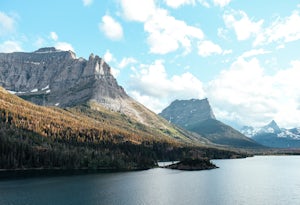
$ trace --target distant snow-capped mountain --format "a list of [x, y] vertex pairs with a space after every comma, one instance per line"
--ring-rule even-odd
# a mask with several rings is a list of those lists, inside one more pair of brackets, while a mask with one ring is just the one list
[[283, 148], [296, 148], [300, 147], [300, 128], [296, 128], [290, 129], [280, 128], [274, 120], [273, 119], [270, 123], [265, 126], [259, 128], [255, 128], [250, 126], [244, 126], [241, 130], [241, 132], [245, 135], [266, 146], [272, 147]]

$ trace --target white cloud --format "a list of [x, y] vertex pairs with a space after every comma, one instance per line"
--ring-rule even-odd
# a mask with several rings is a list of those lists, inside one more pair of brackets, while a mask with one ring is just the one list
[[195, 5], [195, 0], [164, 0], [166, 4], [170, 7], [175, 8], [179, 8], [180, 6], [187, 5]]
[[71, 44], [70, 44], [66, 42], [58, 42], [55, 44], [55, 48], [59, 50], [68, 51], [70, 51], [75, 52], [75, 51]]
[[0, 52], [9, 53], [13, 52], [22, 51], [22, 49], [19, 43], [14, 41], [5, 41], [4, 43], [0, 44]]
[[255, 38], [254, 44], [255, 46], [275, 42], [283, 43], [295, 41], [300, 39], [300, 27], [295, 25], [300, 25], [300, 16], [299, 11], [293, 11], [293, 12], [290, 16], [283, 18], [277, 18], [270, 26], [266, 28], [258, 34], [256, 40]]
[[3, 12], [0, 12], [0, 36], [9, 34], [10, 33], [14, 31], [15, 29], [16, 24], [15, 19], [11, 16], [10, 16]]
[[93, 0], [82, 0], [84, 6], [90, 6], [93, 2]]
[[161, 111], [164, 108], [171, 102], [176, 99], [204, 98], [205, 94], [203, 88], [202, 82], [190, 73], [188, 72], [184, 73], [181, 75], [175, 75], [171, 77], [168, 76], [162, 61], [157, 59], [153, 64], [149, 65], [141, 65], [141, 69], [137, 71], [135, 68], [135, 74], [131, 76], [130, 81], [130, 89], [129, 93], [138, 100], [154, 111], [157, 112]]
[[207, 8], [210, 8], [210, 4], [205, 0], [198, 0], [199, 3], [203, 6]]
[[154, 0], [142, 0], [144, 1], [138, 0], [120, 0], [121, 5], [123, 12], [124, 17], [129, 20], [134, 21], [144, 22], [152, 15], [156, 8]]
[[110, 16], [108, 15], [106, 15], [102, 17], [102, 21], [99, 25], [99, 29], [104, 32], [105, 35], [112, 40], [118, 40], [122, 39], [123, 35], [123, 30], [121, 24], [115, 20]]
[[136, 21], [144, 23], [144, 31], [148, 33], [147, 41], [150, 47], [150, 52], [157, 54], [166, 54], [175, 51], [181, 47], [184, 48], [184, 54], [190, 53], [192, 42], [195, 38], [196, 40], [203, 39], [204, 35], [201, 29], [191, 26], [187, 25], [185, 21], [179, 20], [170, 15], [167, 10], [156, 7], [154, 0], [146, 0], [142, 1], [138, 0], [120, 0], [123, 11], [123, 16], [127, 19], [132, 21]]
[[113, 55], [109, 50], [106, 50], [105, 54], [104, 54], [103, 58], [106, 63], [110, 63], [111, 62], [114, 60]]
[[52, 32], [54, 31], [50, 32], [50, 37], [53, 41], [57, 41], [58, 39], [58, 34], [57, 36], [56, 32]]
[[206, 41], [208, 40], [198, 43], [198, 54], [203, 57], [207, 57], [214, 54], [222, 54], [223, 51], [221, 47], [218, 45], [210, 41]]
[[217, 117], [223, 120], [230, 120], [245, 125], [260, 126], [265, 124], [273, 119], [279, 123], [279, 125], [287, 127], [299, 126], [299, 122], [300, 110], [296, 108], [299, 106], [300, 88], [298, 85], [299, 80], [297, 76], [300, 76], [300, 61], [293, 62], [291, 68], [279, 71], [274, 75], [266, 75], [263, 68], [257, 59], [253, 58], [247, 61], [240, 57], [237, 61], [232, 64], [229, 70], [223, 70], [217, 78], [210, 82], [207, 89], [208, 96], [215, 110]]
[[262, 49], [253, 49], [249, 51], [244, 52], [240, 57], [245, 58], [253, 57], [254, 56], [266, 54], [271, 53], [271, 51], [267, 51], [261, 48]]
[[224, 7], [230, 3], [232, 1], [230, 0], [213, 0], [214, 5], [222, 7]]
[[251, 36], [255, 36], [260, 32], [262, 25], [264, 21], [262, 20], [256, 22], [252, 21], [244, 11], [237, 11], [231, 10], [233, 11], [227, 12], [223, 15], [223, 19], [228, 29], [232, 28], [235, 32], [238, 40], [240, 41], [249, 39]]
[[175, 19], [174, 17], [169, 15], [167, 10], [161, 9], [157, 9], [155, 15], [151, 16], [144, 25], [144, 29], [149, 35], [147, 40], [150, 47], [150, 52], [158, 54], [164, 54], [175, 51], [181, 46], [185, 49], [185, 53], [189, 53], [191, 48], [191, 42], [194, 38], [198, 40], [203, 39], [204, 35], [201, 29], [188, 25], [183, 21]]
[[122, 59], [118, 66], [118, 67], [122, 69], [123, 68], [124, 68], [130, 64], [134, 64], [137, 63], [137, 60], [131, 57], [128, 58], [126, 57]]

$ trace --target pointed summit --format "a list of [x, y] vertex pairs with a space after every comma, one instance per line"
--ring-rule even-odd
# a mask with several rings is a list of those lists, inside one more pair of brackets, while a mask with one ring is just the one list
[[262, 132], [267, 133], [280, 133], [281, 131], [281, 130], [277, 124], [273, 119], [272, 121], [261, 129]]

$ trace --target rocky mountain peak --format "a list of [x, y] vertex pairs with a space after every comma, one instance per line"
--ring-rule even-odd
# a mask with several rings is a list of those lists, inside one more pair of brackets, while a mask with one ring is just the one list
[[61, 51], [49, 46], [49, 48], [41, 48], [34, 52], [0, 53], [0, 86], [24, 99], [39, 105], [56, 106], [64, 108], [84, 104], [88, 104], [92, 109], [100, 111], [106, 109], [124, 114], [137, 121], [146, 125], [155, 126], [159, 125], [159, 129], [165, 129], [165, 124], [156, 122], [162, 120], [158, 116], [128, 96], [122, 87], [118, 85], [117, 81], [111, 73], [111, 68], [103, 59], [96, 55], [91, 54], [87, 60], [81, 57], [77, 59], [72, 51]]
[[62, 51], [52, 47], [37, 49], [39, 50], [33, 52], [0, 53], [0, 86], [1, 86], [25, 99], [40, 105], [45, 105], [65, 107], [81, 104], [90, 100], [94, 100], [100, 103], [107, 105], [107, 101], [111, 99], [129, 98], [122, 87], [118, 85], [116, 79], [112, 76], [110, 67], [103, 59], [98, 56], [91, 55], [88, 61], [83, 58], [77, 59], [75, 54], [71, 51]]
[[46, 53], [57, 52], [61, 52], [61, 50], [59, 50], [54, 47], [43, 47], [45, 48], [41, 48], [33, 52], [36, 53]]
[[189, 126], [191, 122], [201, 122], [208, 119], [216, 119], [211, 107], [207, 98], [201, 100], [200, 99], [182, 100], [176, 100], [174, 101], [166, 108], [159, 114], [170, 122], [174, 124], [181, 125], [179, 126], [185, 127]]
[[260, 132], [267, 133], [280, 133], [281, 131], [281, 130], [277, 124], [273, 119], [270, 123], [265, 126], [261, 128]]

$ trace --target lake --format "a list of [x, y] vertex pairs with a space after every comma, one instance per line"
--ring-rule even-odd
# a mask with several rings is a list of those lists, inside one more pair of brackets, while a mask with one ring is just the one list
[[33, 205], [37, 204], [54, 205], [131, 205], [139, 204], [144, 205], [175, 205], [180, 204], [185, 205], [189, 204], [214, 205], [220, 204], [224, 205], [247, 204], [252, 205], [300, 204], [300, 156], [258, 156], [244, 159], [224, 160], [214, 160], [213, 162], [221, 168], [207, 171], [181, 171], [158, 168], [142, 171], [115, 173], [103, 173], [84, 175], [37, 177], [21, 179], [0, 180], [0, 205]]

